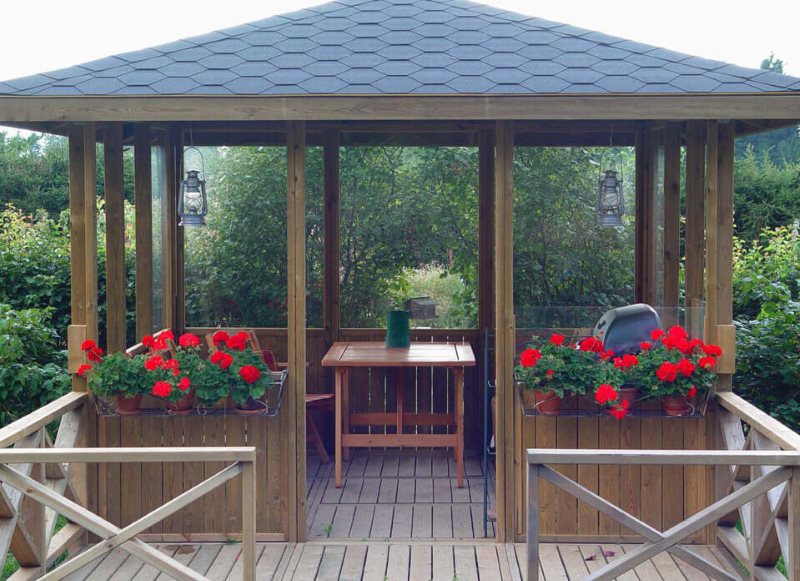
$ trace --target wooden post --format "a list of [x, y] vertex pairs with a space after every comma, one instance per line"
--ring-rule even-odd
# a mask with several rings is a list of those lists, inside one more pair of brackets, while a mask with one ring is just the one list
[[179, 226], [179, 218], [177, 214], [177, 205], [180, 194], [179, 182], [184, 178], [183, 152], [184, 148], [183, 133], [177, 125], [173, 130], [173, 144], [175, 152], [174, 167], [175, 176], [167, 185], [167, 192], [174, 192], [170, 197], [171, 205], [170, 209], [172, 213], [171, 220], [174, 230], [174, 264], [173, 268], [174, 276], [174, 292], [172, 301], [173, 309], [173, 322], [172, 327], [178, 335], [185, 331], [185, 267], [184, 254], [185, 228]]
[[176, 325], [175, 303], [177, 279], [177, 206], [178, 186], [180, 179], [180, 162], [181, 152], [179, 148], [179, 132], [173, 127], [168, 133], [165, 147], [166, 155], [166, 187], [162, 201], [162, 230], [163, 234], [162, 255], [163, 282], [162, 313], [164, 327], [174, 329]]
[[324, 236], [324, 248], [323, 253], [324, 259], [323, 316], [326, 344], [329, 346], [339, 338], [340, 322], [340, 283], [339, 276], [340, 260], [339, 231], [340, 209], [339, 201], [340, 189], [339, 138], [338, 132], [332, 130], [325, 132], [323, 139], [324, 206], [323, 228]]
[[126, 289], [124, 203], [122, 129], [121, 124], [115, 123], [104, 128], [105, 205], [106, 223], [106, 323], [107, 349], [110, 353], [124, 351], [126, 347]]
[[528, 464], [527, 497], [527, 572], [526, 581], [538, 581], [539, 565], [539, 482], [540, 465]]
[[256, 470], [254, 461], [243, 462], [243, 468], [241, 476], [242, 482], [242, 579], [248, 581], [255, 581], [256, 547], [256, 481]]
[[655, 272], [654, 255], [655, 230], [654, 225], [654, 191], [653, 164], [655, 157], [653, 142], [653, 136], [646, 128], [641, 128], [636, 134], [636, 210], [635, 263], [634, 267], [635, 289], [635, 301], [653, 305], [655, 299], [654, 276]]
[[709, 343], [716, 343], [716, 324], [718, 277], [717, 265], [718, 255], [718, 227], [717, 223], [718, 205], [718, 133], [719, 125], [717, 121], [708, 121], [706, 129], [706, 184], [705, 199], [706, 217], [706, 306], [704, 340]]
[[734, 168], [734, 128], [732, 123], [720, 124], [718, 145], [717, 196], [718, 209], [716, 218], [717, 242], [717, 264], [716, 340], [722, 347], [723, 353], [718, 365], [720, 376], [717, 383], [717, 390], [729, 392], [732, 388], [732, 376], [735, 371], [735, 337], [733, 323], [733, 300], [732, 296], [733, 262], [733, 190]]
[[495, 169], [495, 265], [495, 286], [496, 292], [495, 315], [496, 326], [495, 333], [495, 362], [497, 409], [496, 443], [497, 447], [496, 465], [497, 483], [497, 542], [504, 542], [514, 539], [515, 523], [514, 455], [517, 451], [514, 446], [514, 410], [513, 363], [515, 355], [515, 324], [513, 310], [513, 163], [514, 132], [513, 123], [509, 121], [498, 121], [496, 126]]
[[288, 541], [303, 541], [305, 534], [305, 495], [306, 441], [305, 412], [306, 372], [306, 279], [305, 262], [306, 258], [305, 205], [305, 122], [288, 122], [287, 133], [287, 214], [288, 294], [288, 322], [287, 326], [289, 386], [286, 395], [286, 410], [289, 415], [288, 430], [284, 435], [288, 440], [288, 457], [293, 460], [285, 468], [288, 472], [288, 502], [289, 516]]
[[483, 329], [494, 327], [494, 305], [493, 300], [494, 282], [493, 278], [494, 266], [494, 255], [493, 251], [494, 237], [495, 174], [494, 159], [494, 132], [490, 130], [484, 130], [479, 133], [478, 148], [478, 193], [479, 199], [478, 218], [478, 328], [481, 334], [480, 345], [483, 341]]
[[[71, 247], [71, 324], [86, 326], [85, 338], [96, 340], [98, 336], [97, 319], [96, 196], [96, 169], [95, 126], [91, 123], [82, 127], [74, 126], [69, 129], [69, 151]], [[86, 391], [86, 381], [73, 375], [73, 391]]]
[[[700, 121], [689, 121], [687, 125], [686, 146], [686, 202], [685, 245], [685, 306], [690, 309], [698, 308], [705, 299], [704, 287], [705, 215], [704, 189], [705, 185], [705, 123]], [[701, 320], [693, 310], [688, 310], [687, 315], [687, 322], [692, 336], [698, 336]]]
[[[680, 126], [676, 124], [669, 124], [665, 130], [664, 143], [664, 240], [663, 263], [663, 286], [664, 298], [663, 305], [669, 307], [677, 307], [679, 302], [680, 223], [681, 167], [680, 169], [681, 155]], [[672, 324], [678, 324], [677, 313], [670, 313], [672, 320]]]
[[149, 125], [139, 124], [135, 128], [134, 149], [135, 179], [134, 185], [135, 195], [135, 236], [136, 248], [135, 252], [136, 268], [135, 284], [136, 306], [136, 341], [140, 341], [153, 330], [153, 270], [152, 209], [152, 182], [151, 149]]

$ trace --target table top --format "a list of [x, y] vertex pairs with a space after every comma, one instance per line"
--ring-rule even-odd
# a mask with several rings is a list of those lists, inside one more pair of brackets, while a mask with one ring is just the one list
[[383, 342], [335, 342], [321, 361], [323, 366], [342, 367], [466, 367], [475, 365], [475, 357], [470, 344], [433, 343], [412, 343], [409, 348], [386, 348]]

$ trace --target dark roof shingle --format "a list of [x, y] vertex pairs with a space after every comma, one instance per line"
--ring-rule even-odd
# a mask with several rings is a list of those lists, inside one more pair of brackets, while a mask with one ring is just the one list
[[0, 94], [35, 95], [235, 94], [240, 95], [291, 94], [390, 94], [423, 93], [449, 94], [727, 92], [800, 91], [800, 79], [700, 58], [556, 22], [522, 15], [464, 0], [338, 0], [323, 5], [155, 47], [96, 60], [83, 65], [0, 83]]

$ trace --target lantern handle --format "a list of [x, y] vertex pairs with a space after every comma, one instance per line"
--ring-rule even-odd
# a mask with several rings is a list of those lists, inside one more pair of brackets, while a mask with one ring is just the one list
[[[204, 158], [201, 151], [197, 147], [193, 146], [185, 147], [183, 152], [184, 164], [185, 165], [186, 153], [192, 150], [196, 151], [200, 159], [203, 177], [203, 180], [205, 180], [207, 176], [206, 177], [204, 162]], [[185, 166], [184, 170], [185, 172]]]

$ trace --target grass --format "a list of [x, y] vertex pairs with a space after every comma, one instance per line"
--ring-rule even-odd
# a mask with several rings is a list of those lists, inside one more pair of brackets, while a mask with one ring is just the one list
[[[2, 574], [0, 574], [0, 581], [5, 581], [15, 573], [20, 568], [19, 564], [13, 554], [9, 553], [6, 557], [3, 567]], [[55, 526], [54, 532], [57, 532], [66, 525], [68, 521], [62, 515], [58, 515]], [[68, 556], [66, 550], [53, 564], [54, 567], [65, 561]]]

